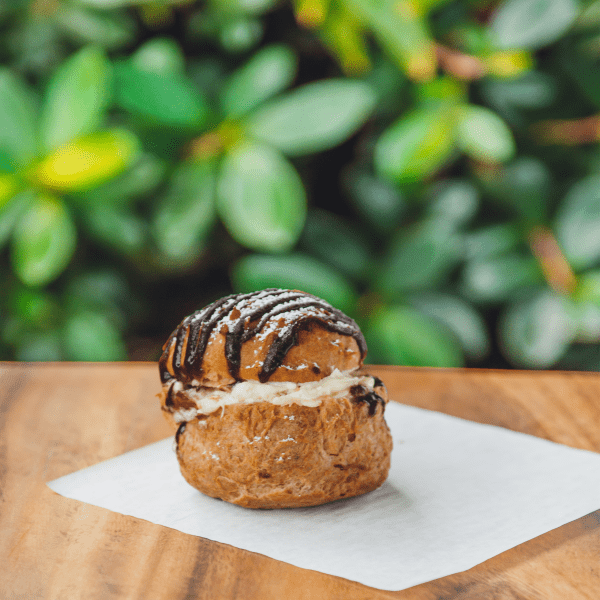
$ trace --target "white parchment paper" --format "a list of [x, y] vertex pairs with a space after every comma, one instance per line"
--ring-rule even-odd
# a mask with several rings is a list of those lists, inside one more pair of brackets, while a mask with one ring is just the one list
[[392, 467], [387, 482], [379, 489], [366, 495], [311, 508], [271, 510], [246, 509], [204, 496], [188, 485], [179, 473], [172, 437], [66, 476], [47, 484], [55, 491], [67, 497], [265, 555], [300, 567], [335, 575], [385, 590], [399, 590], [470, 568], [521, 543], [600, 508], [600, 454], [575, 449], [525, 435], [391, 402], [385, 412], [394, 440]]

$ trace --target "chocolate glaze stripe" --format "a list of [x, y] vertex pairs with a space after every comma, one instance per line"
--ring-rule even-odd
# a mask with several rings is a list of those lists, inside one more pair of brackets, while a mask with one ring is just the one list
[[[229, 369], [233, 377], [238, 379], [241, 362], [241, 345], [259, 333], [270, 319], [276, 316], [283, 315], [294, 309], [311, 307], [322, 308], [317, 299], [302, 302], [289, 300], [285, 302], [285, 306], [276, 309], [276, 304], [268, 305], [253, 312], [247, 317], [248, 324], [260, 318], [259, 323], [255, 326], [244, 329], [245, 324], [245, 320], [239, 319], [234, 328], [227, 333], [225, 351]], [[306, 297], [305, 295], [299, 296], [298, 300]]]
[[[171, 379], [170, 370], [179, 379], [187, 381], [202, 373], [201, 364], [211, 335], [215, 330], [222, 331], [226, 328], [226, 340], [225, 353], [231, 375], [239, 381], [242, 344], [258, 334], [270, 320], [277, 316], [284, 318], [295, 312], [301, 313], [289, 324], [281, 330], [269, 349], [259, 378], [260, 382], [266, 382], [275, 370], [280, 366], [291, 347], [297, 344], [299, 332], [308, 328], [315, 322], [327, 329], [342, 335], [354, 337], [364, 358], [366, 351], [366, 343], [356, 323], [340, 311], [317, 297], [297, 291], [270, 289], [244, 294], [235, 294], [225, 297], [185, 318], [165, 346], [159, 364], [163, 383]], [[253, 328], [249, 324], [259, 321]]]
[[[189, 379], [189, 372], [196, 364], [201, 365], [203, 356], [210, 334], [219, 321], [237, 301], [242, 297], [238, 294], [234, 294], [222, 298], [185, 318], [170, 336], [170, 340], [165, 345], [165, 349], [159, 362], [161, 379], [163, 383], [172, 378], [171, 371], [179, 378]], [[191, 351], [186, 352], [186, 360], [184, 364], [180, 362], [182, 338], [179, 334], [189, 328], [190, 332], [188, 336], [188, 346], [191, 346]], [[260, 294], [262, 292], [254, 292], [243, 296], [249, 298]], [[170, 351], [174, 339], [176, 350], [171, 356]], [[202, 369], [198, 369], [199, 375]]]
[[[196, 364], [201, 365], [202, 359], [211, 333], [224, 316], [228, 314], [235, 305], [237, 300], [235, 295], [231, 295], [221, 299], [188, 317], [183, 321], [180, 327], [186, 327], [190, 329], [190, 333], [188, 337], [188, 346], [191, 346], [191, 350], [187, 352], [185, 361], [182, 365], [178, 365], [180, 372], [184, 377], [189, 378], [190, 372]], [[199, 373], [202, 371], [198, 369]]]

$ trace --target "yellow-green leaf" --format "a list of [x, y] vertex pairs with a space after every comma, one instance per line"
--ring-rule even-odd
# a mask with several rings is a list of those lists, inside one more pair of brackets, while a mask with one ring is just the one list
[[0, 209], [14, 196], [17, 191], [19, 187], [19, 183], [17, 179], [13, 176], [9, 175], [4, 175], [0, 174]]
[[407, 183], [419, 180], [431, 174], [441, 167], [450, 157], [454, 149], [455, 139], [455, 122], [454, 111], [424, 108], [416, 110], [400, 119], [385, 131], [375, 145], [374, 158], [375, 166], [379, 174], [397, 183]]
[[76, 191], [89, 188], [115, 176], [128, 166], [137, 153], [139, 146], [138, 140], [131, 132], [120, 129], [113, 129], [92, 134], [78, 139], [59, 148], [39, 163], [32, 173], [32, 178], [42, 185], [54, 190]]

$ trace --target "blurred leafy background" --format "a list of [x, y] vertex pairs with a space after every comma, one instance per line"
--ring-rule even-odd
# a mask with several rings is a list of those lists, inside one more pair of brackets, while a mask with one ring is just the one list
[[600, 370], [600, 0], [209, 0], [0, 0], [0, 358], [23, 360], [155, 360], [171, 329], [187, 314], [226, 293], [272, 287], [300, 288], [324, 297], [359, 321], [368, 340], [370, 363]]

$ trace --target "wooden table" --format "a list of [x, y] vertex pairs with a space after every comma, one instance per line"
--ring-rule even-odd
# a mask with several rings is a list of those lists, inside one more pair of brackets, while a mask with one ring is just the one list
[[[60, 600], [141, 598], [150, 600], [205, 599], [371, 599], [388, 598], [440, 600], [453, 599], [600, 599], [600, 510], [502, 554], [470, 570], [399, 592], [378, 591], [343, 579], [297, 568], [265, 557], [61, 497], [44, 485], [47, 481], [158, 440], [170, 434], [154, 397], [159, 388], [156, 364], [145, 363], [109, 364], [0, 364], [0, 599], [47, 599]], [[539, 436], [574, 447], [600, 451], [600, 375], [576, 373], [449, 370], [379, 367], [370, 370], [386, 382], [394, 400]]]

